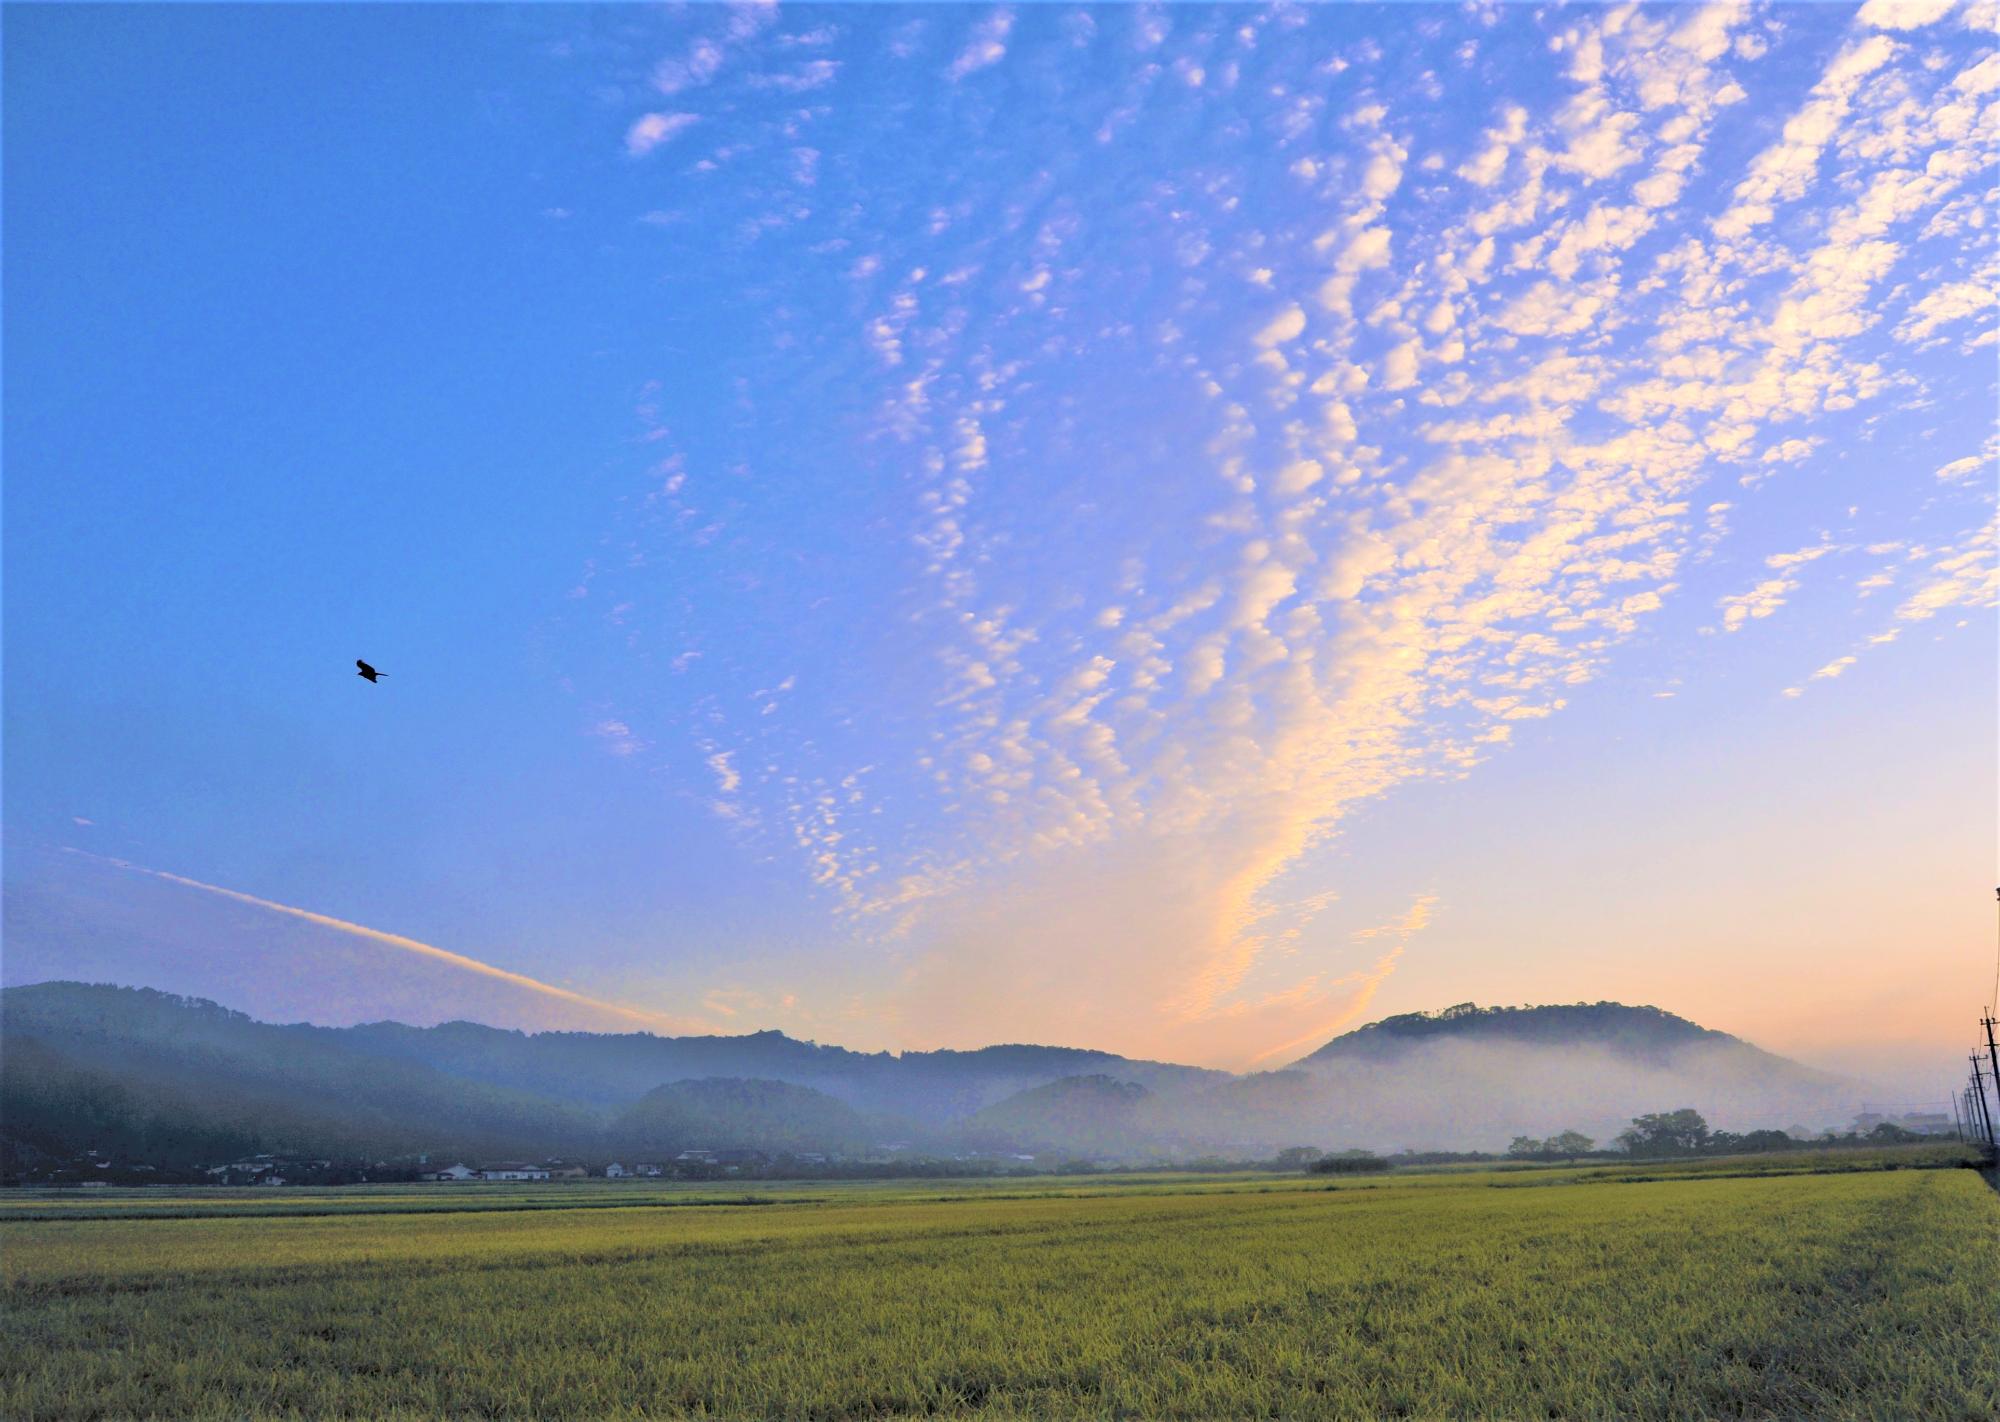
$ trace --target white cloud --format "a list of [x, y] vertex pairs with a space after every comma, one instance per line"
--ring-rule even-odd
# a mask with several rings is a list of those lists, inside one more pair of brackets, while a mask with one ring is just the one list
[[1932, 24], [1950, 12], [1957, 0], [1868, 0], [1856, 14], [1856, 22], [1882, 29], [1901, 31], [1923, 27]]
[[1569, 146], [1554, 158], [1557, 165], [1594, 181], [1609, 179], [1643, 157], [1643, 147], [1634, 138], [1640, 126], [1640, 114], [1612, 109], [1595, 94], [1576, 101], [1560, 121], [1571, 134]]
[[1836, 57], [1816, 85], [1808, 103], [1784, 125], [1781, 140], [1762, 151], [1752, 163], [1749, 174], [1737, 186], [1730, 209], [1714, 223], [1715, 234], [1726, 239], [1738, 238], [1772, 219], [1775, 204], [1800, 197], [1817, 174], [1822, 155], [1849, 110], [1862, 80], [1889, 62], [1896, 52], [1896, 42], [1879, 33], [1845, 47]]
[[1541, 281], [1524, 293], [1494, 318], [1497, 326], [1519, 335], [1556, 336], [1574, 335], [1590, 330], [1607, 308], [1617, 286], [1608, 279], [1604, 282], [1578, 286]]
[[1517, 105], [1509, 105], [1503, 110], [1501, 124], [1487, 131], [1485, 146], [1456, 170], [1459, 176], [1479, 187], [1489, 187], [1498, 181], [1505, 169], [1511, 149], [1522, 142], [1526, 134], [1527, 110]]
[[1324, 476], [1324, 469], [1318, 460], [1303, 459], [1294, 462], [1279, 471], [1274, 480], [1274, 491], [1284, 495], [1293, 495], [1303, 492], [1322, 480]]
[[1684, 182], [1683, 176], [1675, 172], [1658, 172], [1634, 184], [1632, 191], [1635, 199], [1645, 206], [1653, 208], [1671, 206], [1680, 196]]
[[1771, 464], [1798, 462], [1809, 457], [1821, 442], [1815, 439], [1793, 437], [1766, 449], [1760, 457], [1762, 463]]
[[814, 59], [793, 70], [755, 75], [750, 79], [751, 87], [789, 94], [807, 93], [826, 87], [836, 80], [842, 67], [841, 62], [829, 59]]
[[1976, 96], [1989, 93], [2000, 87], [2000, 54], [1987, 56], [1955, 77], [1952, 87], [1970, 96]]
[[1409, 388], [1416, 382], [1421, 344], [1413, 339], [1404, 342], [1390, 350], [1384, 358], [1383, 366], [1384, 388], [1392, 391]]
[[1806, 547], [1790, 552], [1775, 553], [1766, 557], [1765, 562], [1768, 567], [1777, 570], [1784, 570], [1814, 561], [1835, 550], [1829, 545], [1823, 543]]
[[1793, 578], [1765, 579], [1746, 592], [1723, 598], [1717, 605], [1723, 610], [1723, 626], [1725, 631], [1734, 632], [1751, 620], [1767, 618], [1784, 605], [1787, 598], [1800, 585]]
[[1255, 335], [1254, 344], [1268, 348], [1294, 340], [1303, 332], [1306, 324], [1305, 312], [1298, 305], [1294, 304], [1280, 312]]
[[1381, 202], [1393, 194], [1400, 185], [1402, 177], [1402, 164], [1407, 155], [1401, 147], [1391, 144], [1378, 149], [1370, 158], [1362, 176], [1361, 191], [1363, 197], [1372, 202]]
[[695, 41], [684, 56], [661, 61], [655, 68], [652, 80], [654, 87], [663, 94], [671, 96], [706, 83], [721, 69], [725, 60], [725, 49], [713, 40], [704, 38]]
[[1564, 281], [1573, 278], [1585, 256], [1604, 251], [1624, 251], [1652, 228], [1657, 220], [1656, 215], [1643, 207], [1619, 207], [1598, 203], [1582, 218], [1563, 227], [1556, 245], [1546, 260], [1547, 268]]
[[1946, 283], [1926, 293], [1911, 305], [1905, 318], [1895, 329], [1897, 339], [1908, 342], [1924, 341], [1942, 326], [1990, 313], [2000, 306], [2000, 294], [1989, 281]]
[[1936, 552], [1918, 575], [1916, 589], [1895, 609], [1895, 620], [1906, 623], [1925, 621], [1947, 610], [1994, 607], [2000, 599], [2000, 554], [1996, 554], [1995, 526], [1991, 521], [1968, 532], [1956, 542]]
[[975, 24], [967, 43], [945, 72], [947, 78], [956, 82], [975, 72], [998, 63], [1007, 53], [1007, 42], [1014, 23], [1014, 14], [1011, 9], [1001, 8], [995, 10]]
[[657, 112], [644, 115], [630, 126], [625, 137], [625, 148], [632, 157], [643, 157], [699, 121], [698, 116], [690, 113], [664, 113]]

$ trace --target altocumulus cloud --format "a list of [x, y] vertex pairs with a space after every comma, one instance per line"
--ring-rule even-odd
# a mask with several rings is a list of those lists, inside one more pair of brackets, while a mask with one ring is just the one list
[[[1819, 458], [1948, 389], [1991, 398], [1962, 358], [1993, 343], [1994, 7], [1874, 1], [1860, 10], [1666, 6], [1559, 12], [1499, 9], [1368, 28], [1307, 8], [1097, 12], [1089, 24], [1041, 10], [848, 15], [802, 85], [760, 83], [804, 43], [785, 18], [663, 41], [658, 83], [688, 112], [634, 118], [628, 151], [674, 145], [694, 166], [633, 168], [635, 213], [676, 191], [667, 264], [725, 285], [743, 312], [727, 409], [639, 410], [649, 461], [573, 625], [611, 651], [581, 681], [634, 745], [653, 744], [684, 787], [720, 784], [727, 831], [798, 866], [881, 1011], [914, 1041], [1039, 1035], [1236, 1062], [1331, 1029], [1367, 1002], [1431, 912], [1422, 900], [1384, 945], [1307, 930], [1336, 886], [1312, 879], [1313, 854], [1358, 806], [1414, 780], [1467, 776], [1525, 723], [1558, 716], [1664, 606], [1689, 597], [1732, 630], [1783, 614], [1826, 541], [1809, 481]], [[1950, 609], [1992, 605], [1990, 493], [1935, 458], [1879, 491], [1883, 526], [1929, 519], [1870, 646]], [[1689, 590], [1748, 511], [1772, 541], [1745, 551], [1755, 581]], [[1863, 674], [1860, 650], [1828, 647], [1819, 679]], [[1027, 106], [996, 101], [1002, 82], [1039, 96]]]

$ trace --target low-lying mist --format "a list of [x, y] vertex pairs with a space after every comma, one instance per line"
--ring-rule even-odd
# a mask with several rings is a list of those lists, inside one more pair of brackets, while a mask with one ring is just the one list
[[1688, 1107], [1699, 1110], [1712, 1128], [1739, 1131], [1846, 1125], [1859, 1104], [1858, 1085], [1801, 1068], [1740, 1044], [1691, 1044], [1648, 1062], [1602, 1047], [1440, 1042], [1413, 1045], [1387, 1062], [1356, 1061], [1242, 1077], [1192, 1094], [1154, 1095], [1142, 1104], [1131, 1125], [1140, 1134], [1227, 1153], [1300, 1144], [1325, 1148], [1494, 1150], [1520, 1135], [1543, 1137], [1575, 1129], [1608, 1146], [1636, 1115]]

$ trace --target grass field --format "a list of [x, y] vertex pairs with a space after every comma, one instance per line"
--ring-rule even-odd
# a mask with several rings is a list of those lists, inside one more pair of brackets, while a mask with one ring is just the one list
[[339, 1191], [19, 1192], [0, 1202], [0, 1281], [7, 1319], [0, 1410], [6, 1418], [109, 1416], [764, 1416], [842, 1418], [934, 1415], [1990, 1418], [2000, 1412], [2000, 1199], [1969, 1169], [1901, 1169], [1936, 1157], [1846, 1152], [1843, 1157], [1342, 1179], [1227, 1177], [710, 1187], [364, 1187]]

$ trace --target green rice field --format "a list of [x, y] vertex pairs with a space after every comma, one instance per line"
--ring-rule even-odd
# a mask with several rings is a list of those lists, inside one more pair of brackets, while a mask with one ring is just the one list
[[341, 1190], [17, 1191], [0, 1200], [0, 1417], [890, 1417], [974, 1414], [1029, 1417], [1990, 1418], [2000, 1415], [2000, 1198], [1948, 1148], [1641, 1166], [1442, 1172], [1344, 1179], [1232, 1176], [662, 1187], [627, 1185], [356, 1187]]

